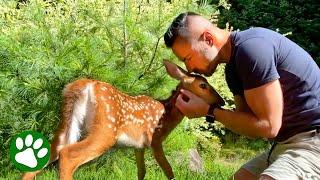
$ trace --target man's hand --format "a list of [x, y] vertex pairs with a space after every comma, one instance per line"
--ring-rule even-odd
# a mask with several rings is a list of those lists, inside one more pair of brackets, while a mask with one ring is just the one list
[[[181, 92], [177, 98], [175, 106], [185, 115], [189, 118], [194, 118], [206, 116], [209, 109], [209, 105], [202, 99], [194, 94], [187, 90], [181, 89], [180, 92]], [[187, 101], [183, 100], [187, 98], [190, 99]]]

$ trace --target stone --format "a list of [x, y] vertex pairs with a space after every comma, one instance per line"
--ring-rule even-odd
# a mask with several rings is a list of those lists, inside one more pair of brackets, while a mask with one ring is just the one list
[[204, 167], [203, 162], [197, 150], [195, 149], [190, 149], [189, 152], [189, 169], [194, 172], [200, 172], [198, 173], [204, 172]]

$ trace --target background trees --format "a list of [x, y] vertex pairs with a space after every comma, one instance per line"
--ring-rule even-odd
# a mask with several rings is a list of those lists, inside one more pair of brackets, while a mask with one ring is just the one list
[[228, 1], [231, 5], [231, 8], [220, 7], [221, 12], [219, 16], [219, 26], [224, 28], [227, 22], [236, 29], [240, 29], [241, 30], [246, 29], [252, 26], [257, 26], [269, 28], [286, 35], [290, 39], [297, 43], [310, 53], [320, 67], [320, 37], [319, 33], [320, 25], [320, 1], [306, 0], [303, 1], [299, 0], [278, 0], [280, 1], [272, 0], [230, 0]]

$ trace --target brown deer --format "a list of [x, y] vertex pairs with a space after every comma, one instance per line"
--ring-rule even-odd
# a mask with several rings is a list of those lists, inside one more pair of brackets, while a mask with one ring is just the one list
[[[224, 101], [202, 76], [189, 74], [178, 66], [165, 60], [164, 63], [167, 71], [170, 76], [181, 81], [176, 89], [168, 99], [159, 101], [153, 99], [147, 96], [130, 96], [121, 92], [109, 84], [95, 80], [83, 79], [77, 80], [67, 85], [63, 91], [62, 119], [51, 145], [51, 156], [48, 164], [59, 158], [60, 179], [71, 179], [75, 170], [81, 165], [101, 155], [115, 145], [121, 145], [135, 148], [136, 162], [138, 170], [138, 179], [144, 179], [146, 171], [144, 160], [144, 154], [145, 148], [150, 147], [157, 162], [164, 172], [168, 179], [173, 179], [174, 175], [171, 167], [164, 154], [162, 143], [171, 131], [180, 123], [184, 116], [175, 106], [175, 102], [181, 88], [189, 90], [205, 100], [209, 104], [217, 103], [222, 105]], [[25, 179], [33, 179], [39, 171], [25, 173], [22, 178]], [[79, 141], [80, 137], [84, 139]]]

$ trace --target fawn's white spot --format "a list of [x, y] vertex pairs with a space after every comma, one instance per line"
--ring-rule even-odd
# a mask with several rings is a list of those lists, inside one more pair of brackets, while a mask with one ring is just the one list
[[152, 134], [154, 131], [154, 130], [155, 129], [151, 128], [149, 129]]
[[[27, 135], [23, 143], [23, 139], [19, 137], [16, 140], [16, 147], [18, 150], [22, 150], [25, 145], [28, 148], [20, 152], [15, 155], [15, 159], [18, 163], [22, 164], [31, 168], [35, 168], [38, 164], [38, 159], [40, 159], [47, 155], [48, 151], [48, 149], [46, 148], [41, 148], [43, 144], [43, 140], [40, 138], [33, 142], [33, 138], [31, 134]], [[33, 150], [37, 150], [40, 149], [36, 155]], [[30, 145], [34, 144], [33, 145], [33, 146]]]
[[110, 112], [110, 108], [109, 104], [106, 104], [106, 113], [109, 113]]

